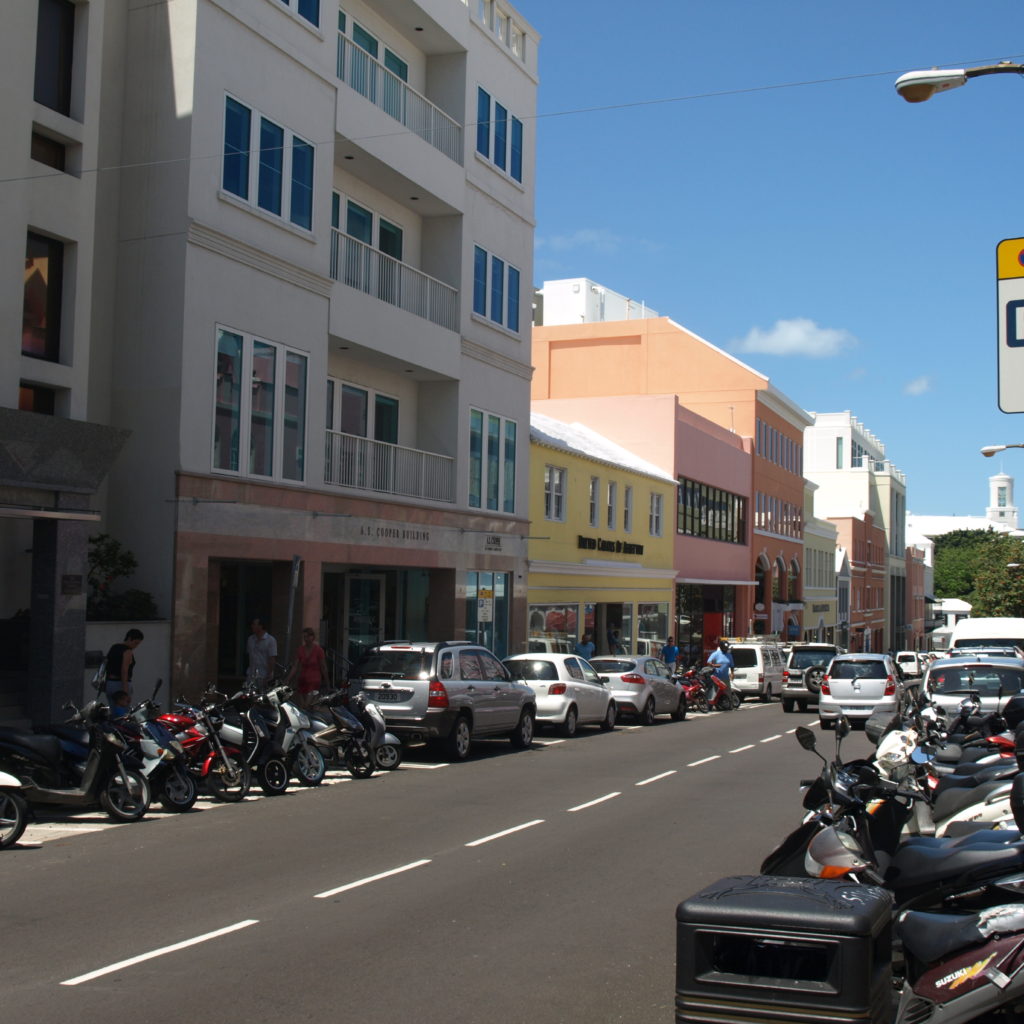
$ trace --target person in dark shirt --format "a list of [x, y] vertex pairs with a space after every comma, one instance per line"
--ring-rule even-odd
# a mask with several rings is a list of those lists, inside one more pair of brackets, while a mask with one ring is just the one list
[[105, 690], [108, 696], [112, 696], [119, 691], [123, 691], [132, 696], [132, 677], [135, 664], [134, 652], [144, 638], [143, 632], [133, 627], [127, 631], [123, 642], [112, 645], [106, 656], [106, 685]]

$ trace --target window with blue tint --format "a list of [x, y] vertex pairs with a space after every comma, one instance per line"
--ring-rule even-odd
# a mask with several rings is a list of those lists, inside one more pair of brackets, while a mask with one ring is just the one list
[[354, 43], [359, 47], [376, 59], [379, 51], [379, 44], [377, 39], [364, 29], [357, 23], [353, 21], [352, 38]]
[[349, 200], [347, 207], [346, 231], [351, 236], [368, 245], [373, 245], [373, 216], [370, 211]]
[[297, 0], [297, 10], [300, 15], [315, 26], [319, 26], [320, 10], [320, 0]]
[[487, 508], [496, 511], [499, 507], [499, 499], [502, 480], [499, 470], [501, 455], [501, 419], [495, 415], [489, 415], [487, 427], [487, 447], [486, 452], [487, 484], [486, 488], [487, 500]]
[[477, 136], [476, 147], [478, 152], [486, 157], [490, 157], [490, 95], [483, 89], [478, 86], [477, 123]]
[[475, 247], [474, 252], [473, 312], [486, 317], [487, 309], [487, 274], [488, 254], [479, 247]]
[[506, 420], [505, 425], [504, 480], [503, 510], [508, 513], [514, 513], [515, 509], [516, 438], [517, 425], [514, 421]]
[[508, 112], [500, 103], [495, 102], [494, 109], [495, 113], [494, 120], [494, 162], [501, 170], [506, 170], [507, 137], [508, 125]]
[[260, 208], [277, 215], [281, 214], [284, 145], [284, 132], [282, 128], [262, 117], [260, 123], [259, 145], [258, 204]]
[[331, 219], [331, 226], [336, 229], [340, 229], [340, 210], [341, 196], [336, 192], [332, 192]]
[[222, 185], [224, 190], [245, 199], [248, 199], [251, 120], [251, 110], [229, 97], [226, 99], [224, 155]]
[[292, 149], [290, 220], [295, 224], [306, 229], [311, 229], [313, 188], [313, 146], [293, 136]]
[[504, 290], [504, 261], [492, 255], [491, 266], [491, 279], [490, 300], [491, 304], [490, 319], [499, 324], [503, 322]]
[[482, 504], [483, 462], [483, 414], [476, 410], [470, 410], [469, 466], [469, 485], [468, 502], [471, 507], [480, 508]]
[[522, 182], [523, 124], [517, 118], [511, 117], [511, 144], [509, 173], [514, 180]]
[[509, 266], [507, 284], [507, 316], [506, 325], [511, 331], [519, 332], [519, 302], [520, 272], [516, 268]]

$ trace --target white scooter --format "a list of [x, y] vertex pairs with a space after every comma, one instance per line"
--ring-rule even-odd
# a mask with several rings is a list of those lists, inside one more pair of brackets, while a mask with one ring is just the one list
[[20, 794], [22, 783], [15, 776], [0, 770], [0, 849], [6, 849], [16, 844], [27, 826], [29, 813], [27, 805]]

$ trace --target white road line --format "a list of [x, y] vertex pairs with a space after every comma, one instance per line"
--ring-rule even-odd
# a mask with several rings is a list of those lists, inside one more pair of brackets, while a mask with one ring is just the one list
[[722, 755], [714, 755], [688, 764], [687, 767], [694, 767], [702, 765], [713, 761], [719, 759]]
[[781, 738], [781, 734], [776, 734], [765, 738], [760, 741], [762, 743], [766, 743], [771, 742], [780, 738]]
[[482, 845], [486, 843], [543, 823], [545, 819], [537, 819], [502, 831], [464, 844], [467, 847], [474, 847]]
[[552, 740], [544, 739], [534, 739], [532, 745], [544, 747], [552, 745], [557, 745], [565, 742], [565, 739], [556, 739]]
[[83, 975], [61, 982], [62, 986], [73, 986], [90, 981], [102, 976], [116, 972], [145, 961], [199, 944], [248, 927], [260, 923], [256, 920], [250, 919], [200, 936], [142, 954]]
[[612, 792], [596, 799], [567, 809], [567, 813], [573, 813], [581, 810], [586, 809], [617, 797], [622, 794], [619, 792]]
[[346, 884], [314, 895], [318, 899], [325, 899], [355, 888], [396, 875], [431, 863], [430, 859], [424, 859]]
[[422, 770], [433, 770], [448, 767], [449, 763], [428, 764], [424, 764], [416, 762], [403, 761], [401, 767]]
[[754, 748], [754, 744], [749, 744], [744, 746], [730, 750], [729, 753], [734, 754], [746, 751]]
[[671, 770], [638, 782], [634, 784], [637, 787], [646, 785], [670, 776], [676, 774], [676, 770]]

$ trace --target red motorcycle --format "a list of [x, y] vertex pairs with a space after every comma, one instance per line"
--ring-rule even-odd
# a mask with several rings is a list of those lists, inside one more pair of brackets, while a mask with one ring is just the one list
[[699, 664], [695, 664], [677, 677], [687, 702], [687, 709], [697, 711], [706, 715], [710, 710], [705, 679], [701, 672]]
[[240, 750], [221, 741], [218, 730], [223, 721], [222, 714], [215, 708], [188, 704], [179, 700], [176, 711], [161, 715], [157, 720], [165, 725], [182, 745], [189, 760], [191, 770], [215, 799], [225, 802], [239, 802], [246, 796], [251, 786], [251, 771]]

